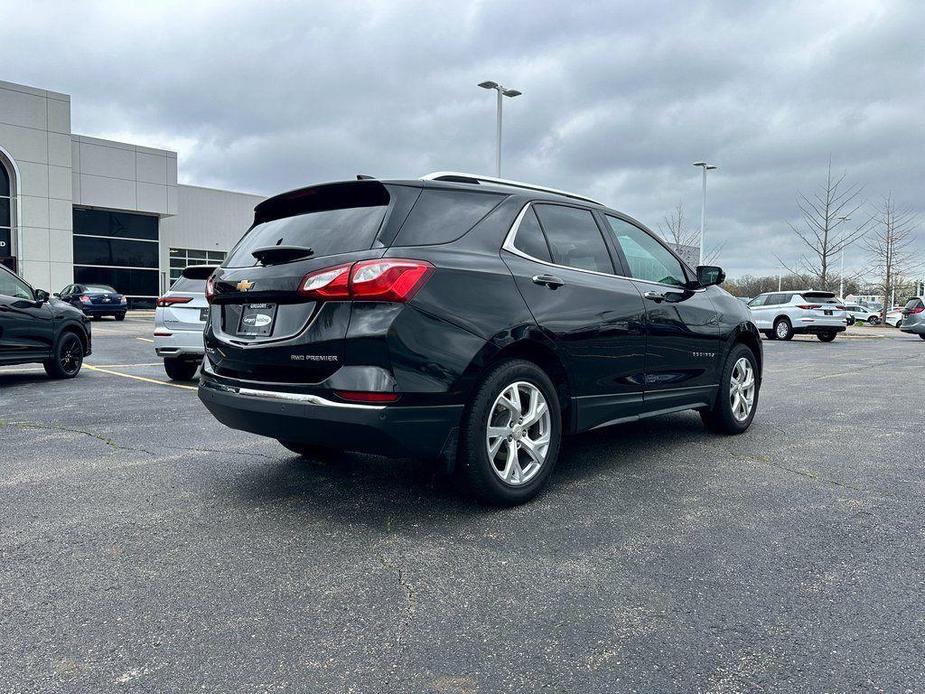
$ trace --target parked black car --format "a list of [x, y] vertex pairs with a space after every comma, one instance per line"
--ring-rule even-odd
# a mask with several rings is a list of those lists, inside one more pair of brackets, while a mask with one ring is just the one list
[[93, 318], [100, 318], [106, 316], [111, 316], [120, 321], [124, 320], [127, 309], [127, 300], [124, 296], [108, 285], [96, 284], [73, 284], [66, 287], [54, 295]]
[[0, 266], [0, 365], [8, 365], [41, 362], [49, 376], [56, 378], [71, 378], [79, 374], [84, 358], [91, 353], [91, 331], [89, 319], [79, 311], [65, 303], [49, 297], [47, 291], [34, 289], [27, 283], [4, 267]]
[[732, 434], [745, 431], [754, 417], [761, 377], [763, 347], [747, 308], [717, 285], [725, 278], [720, 268], [705, 266], [692, 271], [642, 224], [583, 196], [464, 174], [436, 174], [414, 181], [362, 180], [319, 185], [279, 195], [256, 206], [254, 223], [207, 284], [211, 304], [199, 396], [216, 418], [231, 427], [275, 438], [289, 449], [306, 456], [324, 449], [356, 450], [395, 456], [441, 457], [457, 468], [482, 500], [505, 504], [524, 502], [539, 492], [556, 462], [562, 435], [685, 409], [698, 409], [709, 428]]

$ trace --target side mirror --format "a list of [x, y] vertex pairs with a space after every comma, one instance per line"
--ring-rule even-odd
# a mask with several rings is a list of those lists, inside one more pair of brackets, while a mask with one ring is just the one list
[[700, 286], [704, 287], [721, 284], [725, 279], [725, 274], [721, 267], [715, 266], [706, 266], [702, 265], [697, 267], [696, 271], [697, 275], [697, 281]]
[[35, 300], [39, 303], [46, 303], [49, 299], [49, 293], [45, 290], [39, 289], [34, 291]]

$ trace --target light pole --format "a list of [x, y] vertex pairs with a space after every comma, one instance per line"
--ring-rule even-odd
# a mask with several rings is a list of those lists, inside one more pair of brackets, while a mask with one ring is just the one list
[[699, 265], [703, 265], [704, 255], [704, 236], [705, 220], [706, 198], [707, 175], [707, 171], [717, 169], [718, 165], [713, 165], [706, 162], [697, 162], [692, 165], [701, 167], [703, 175], [702, 180], [702, 206], [701, 215], [700, 236]]
[[497, 113], [496, 136], [496, 176], [501, 178], [501, 153], [502, 131], [502, 96], [513, 98], [522, 94], [520, 91], [506, 88], [494, 81], [486, 81], [479, 84], [478, 86], [483, 88], [496, 90], [497, 94]]

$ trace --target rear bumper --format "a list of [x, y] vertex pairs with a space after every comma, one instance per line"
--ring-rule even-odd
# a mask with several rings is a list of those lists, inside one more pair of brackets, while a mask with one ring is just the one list
[[900, 330], [907, 333], [914, 334], [918, 335], [925, 334], [925, 321], [920, 321], [910, 324], [906, 324], [906, 322], [900, 324]]
[[[204, 352], [203, 332], [199, 330], [188, 331], [184, 330], [173, 330], [157, 325], [154, 336], [154, 345], [156, 354], [160, 357], [169, 358], [202, 359]], [[159, 335], [158, 332], [169, 332], [169, 335]]]
[[842, 319], [808, 319], [805, 318], [796, 320], [792, 326], [794, 334], [815, 334], [837, 332], [835, 333], [846, 331], [846, 320]]
[[84, 314], [89, 316], [112, 315], [112, 316], [127, 313], [127, 304], [101, 304], [103, 305], [81, 304], [80, 309]]
[[426, 406], [370, 405], [336, 402], [321, 396], [275, 390], [265, 390], [255, 386], [235, 385], [219, 381], [203, 371], [198, 392], [200, 399], [213, 416], [228, 427], [281, 440], [396, 457], [437, 458], [452, 443], [463, 409], [463, 405], [430, 405]]

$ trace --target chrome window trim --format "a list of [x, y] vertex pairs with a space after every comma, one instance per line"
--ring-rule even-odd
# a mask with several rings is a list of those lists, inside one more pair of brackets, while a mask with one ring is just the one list
[[[546, 266], [594, 275], [624, 279], [656, 286], [669, 288], [678, 291], [703, 292], [706, 288], [692, 289], [687, 289], [683, 287], [612, 273], [607, 273], [562, 265], [536, 258], [518, 249], [514, 244], [517, 232], [522, 221], [528, 210], [535, 204], [531, 201], [526, 203], [515, 219], [502, 245], [502, 249], [526, 259]], [[542, 204], [560, 204], [562, 203], [542, 201]], [[587, 209], [576, 206], [577, 209]]]

